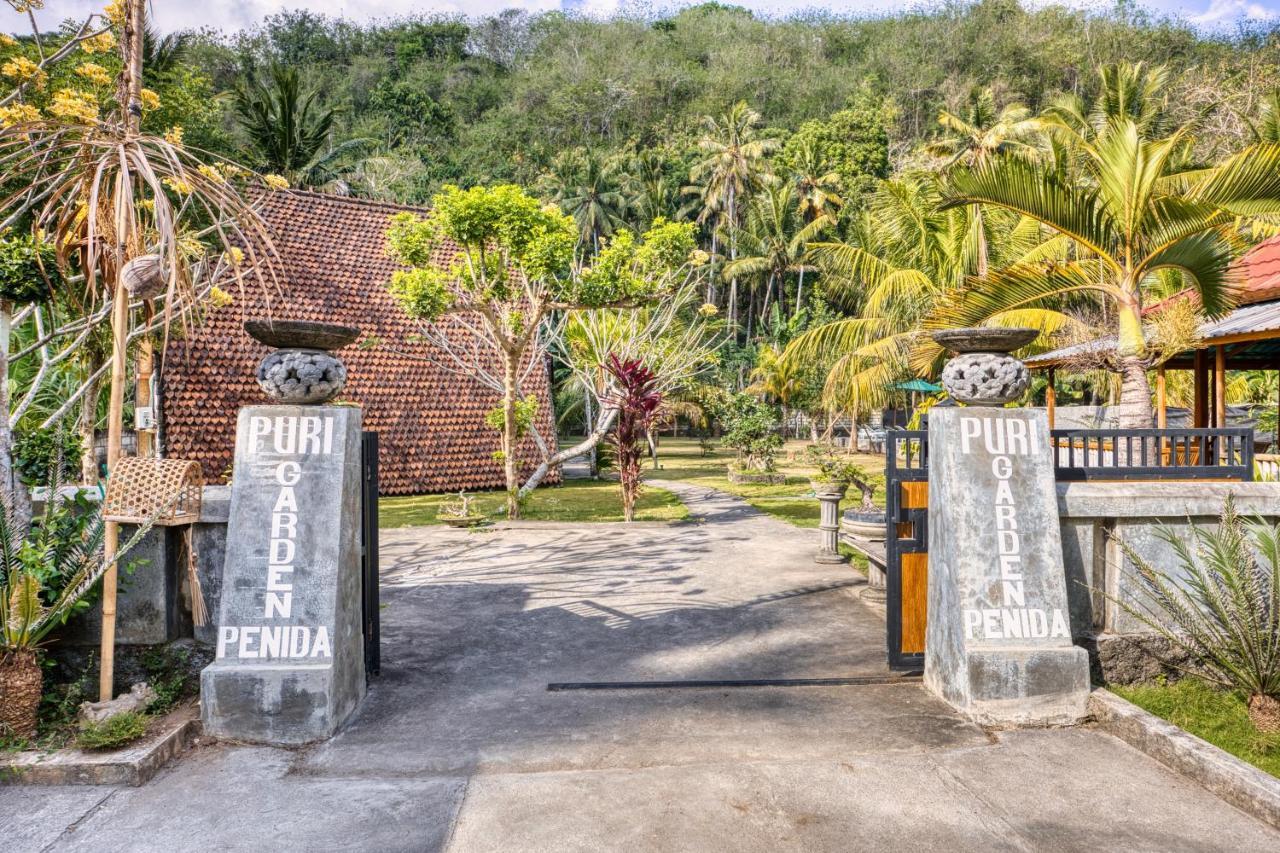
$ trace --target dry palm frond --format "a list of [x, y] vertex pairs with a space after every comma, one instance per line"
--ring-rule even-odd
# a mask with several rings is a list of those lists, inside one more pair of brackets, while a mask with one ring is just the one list
[[236, 186], [239, 177], [251, 173], [228, 163], [204, 163], [196, 153], [160, 137], [126, 132], [109, 123], [73, 124], [41, 120], [0, 129], [0, 170], [19, 179], [21, 188], [0, 201], [0, 213], [8, 224], [29, 215], [33, 228], [56, 246], [59, 266], [83, 271], [83, 300], [93, 305], [111, 299], [119, 272], [127, 261], [144, 254], [158, 255], [169, 282], [165, 296], [165, 321], [184, 315], [197, 304], [199, 288], [194, 277], [215, 272], [233, 281], [242, 294], [247, 280], [267, 289], [276, 286], [277, 257], [268, 228]]

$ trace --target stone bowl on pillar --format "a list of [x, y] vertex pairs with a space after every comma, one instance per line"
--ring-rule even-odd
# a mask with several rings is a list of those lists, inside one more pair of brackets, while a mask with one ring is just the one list
[[245, 322], [244, 328], [253, 339], [276, 349], [265, 357], [258, 367], [256, 375], [261, 389], [273, 400], [285, 404], [317, 405], [328, 401], [341, 392], [347, 379], [346, 365], [330, 351], [347, 346], [359, 336], [359, 329], [340, 325], [305, 321], [285, 321], [253, 320]]
[[999, 328], [977, 327], [932, 332], [933, 341], [958, 354], [945, 365], [941, 377], [942, 385], [952, 398], [962, 403], [975, 406], [1001, 406], [1022, 396], [1030, 383], [1030, 374], [1024, 363], [1008, 354], [1029, 343], [1039, 335], [1039, 331], [1031, 328]]

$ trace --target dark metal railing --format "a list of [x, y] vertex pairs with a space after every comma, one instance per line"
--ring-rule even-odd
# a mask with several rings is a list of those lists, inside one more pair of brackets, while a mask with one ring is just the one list
[[1253, 429], [1239, 428], [1164, 429], [1125, 429], [1051, 430], [1055, 454], [1055, 474], [1058, 481], [1112, 480], [1215, 479], [1249, 481], [1253, 480]]
[[[1055, 476], [1058, 481], [1212, 479], [1246, 481], [1254, 480], [1253, 429], [1245, 427], [1191, 429], [1063, 429], [1051, 431], [1055, 454]], [[886, 435], [886, 475], [891, 477], [898, 472], [927, 471], [927, 430], [887, 430]]]

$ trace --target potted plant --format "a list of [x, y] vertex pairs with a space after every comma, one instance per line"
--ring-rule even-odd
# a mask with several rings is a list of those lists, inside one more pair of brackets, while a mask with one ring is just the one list
[[885, 513], [873, 503], [875, 489], [883, 482], [883, 478], [871, 474], [851, 459], [837, 454], [832, 447], [812, 444], [807, 450], [810, 460], [818, 469], [810, 481], [816, 497], [832, 496], [843, 497], [850, 485], [856, 488], [861, 496], [859, 506], [844, 513], [843, 527], [851, 533], [863, 539], [883, 539], [885, 535]]
[[[0, 730], [27, 739], [34, 737], [44, 681], [38, 655], [44, 638], [73, 613], [88, 605], [84, 599], [108, 568], [102, 551], [104, 527], [98, 503], [86, 500], [78, 491], [69, 495], [62, 492], [55, 465], [47, 489], [41, 514], [25, 524], [15, 510], [12, 495], [4, 494], [0, 508]], [[118, 549], [117, 560], [137, 544], [152, 525], [140, 525], [134, 535]]]
[[461, 528], [468, 528], [478, 526], [486, 520], [486, 516], [472, 507], [474, 497], [467, 494], [461, 490], [458, 494], [458, 500], [444, 503], [437, 514], [437, 519], [450, 527]]

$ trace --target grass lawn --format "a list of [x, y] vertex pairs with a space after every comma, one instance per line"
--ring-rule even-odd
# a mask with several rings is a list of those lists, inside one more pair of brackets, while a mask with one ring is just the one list
[[[521, 520], [575, 522], [623, 522], [620, 488], [616, 482], [572, 480], [563, 485], [537, 489], [524, 504]], [[441, 505], [457, 498], [456, 493], [401, 497], [384, 497], [379, 500], [379, 523], [381, 528], [390, 528], [439, 524], [437, 513]], [[688, 510], [673, 493], [656, 488], [646, 488], [637, 501], [636, 519], [640, 521], [673, 521], [688, 518]], [[496, 521], [505, 518], [505, 493], [500, 491], [478, 492], [473, 507]]]
[[[659, 447], [659, 463], [662, 469], [655, 471], [646, 464], [645, 476], [683, 481], [714, 488], [740, 496], [754, 507], [775, 517], [800, 527], [817, 528], [820, 515], [819, 504], [812, 494], [808, 478], [816, 469], [792, 457], [801, 455], [809, 442], [805, 440], [789, 440], [778, 458], [778, 470], [787, 476], [784, 485], [735, 485], [727, 479], [727, 466], [733, 459], [732, 450], [718, 449], [709, 455], [702, 457], [697, 440], [662, 438]], [[885, 467], [882, 454], [854, 454], [853, 459], [870, 474], [881, 475]], [[849, 508], [860, 497], [852, 492], [841, 508]], [[875, 499], [883, 506], [883, 488], [878, 488]]]
[[1220, 690], [1199, 679], [1185, 678], [1173, 683], [1154, 682], [1142, 685], [1108, 687], [1112, 691], [1149, 712], [1160, 717], [1275, 776], [1280, 777], [1280, 734], [1265, 734], [1257, 732], [1248, 719], [1245, 701], [1240, 695]]

